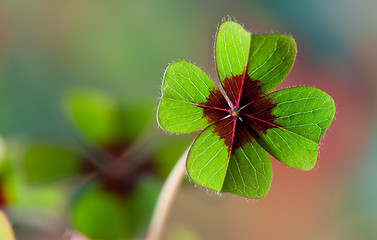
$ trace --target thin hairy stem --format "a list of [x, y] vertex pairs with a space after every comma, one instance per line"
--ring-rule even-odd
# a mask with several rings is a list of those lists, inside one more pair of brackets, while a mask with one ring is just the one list
[[183, 179], [185, 175], [185, 163], [189, 149], [187, 149], [177, 162], [176, 164], [170, 173], [163, 186], [161, 191], [153, 214], [147, 234], [146, 240], [160, 240], [162, 236], [164, 226], [165, 226], [167, 219], [169, 213], [173, 202], [176, 196], [181, 185]]

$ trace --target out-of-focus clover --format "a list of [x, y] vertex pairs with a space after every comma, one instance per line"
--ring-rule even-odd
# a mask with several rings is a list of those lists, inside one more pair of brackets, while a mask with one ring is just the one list
[[24, 142], [23, 139], [16, 138], [14, 139], [6, 139], [0, 143], [2, 153], [0, 157], [0, 208], [6, 210], [17, 230], [23, 232], [27, 231], [38, 232], [45, 232], [52, 220], [58, 220], [59, 214], [66, 204], [65, 196], [67, 195], [67, 189], [60, 182], [52, 182], [43, 186], [31, 186], [25, 177], [23, 163], [19, 161]]
[[184, 138], [174, 142], [178, 151], [166, 151], [166, 146], [172, 141], [153, 141], [153, 104], [142, 99], [124, 102], [102, 92], [83, 90], [76, 90], [68, 93], [64, 101], [64, 109], [69, 121], [77, 132], [75, 143], [69, 140], [56, 142], [33, 142], [24, 153], [24, 164], [27, 177], [30, 183], [41, 183], [59, 179], [65, 179], [70, 176], [71, 181], [76, 185], [70, 209], [70, 217], [73, 227], [87, 237], [95, 239], [127, 239], [141, 234], [149, 219], [159, 192], [162, 182], [188, 143]]

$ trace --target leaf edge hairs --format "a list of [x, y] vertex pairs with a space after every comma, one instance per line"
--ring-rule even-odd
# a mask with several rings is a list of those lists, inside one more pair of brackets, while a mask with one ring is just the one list
[[167, 67], [163, 78], [161, 99], [157, 111], [157, 120], [160, 127], [167, 132], [179, 134], [202, 130], [191, 146], [186, 163], [186, 170], [190, 179], [198, 185], [220, 192], [227, 192], [247, 198], [261, 198], [268, 192], [272, 181], [272, 167], [267, 151], [277, 160], [290, 167], [307, 171], [312, 169], [316, 163], [320, 140], [330, 125], [335, 115], [335, 102], [329, 95], [319, 89], [311, 87], [294, 87], [272, 92], [283, 80], [292, 68], [296, 55], [296, 43], [292, 37], [282, 34], [273, 34], [255, 35], [248, 32], [240, 25], [232, 21], [225, 21], [219, 25], [216, 37], [215, 48], [216, 65], [220, 84], [220, 88], [203, 72], [193, 64], [183, 61], [174, 62]]

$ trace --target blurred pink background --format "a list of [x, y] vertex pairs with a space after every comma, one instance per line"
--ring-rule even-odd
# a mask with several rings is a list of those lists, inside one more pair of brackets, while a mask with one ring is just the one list
[[[171, 0], [155, 1], [121, 1], [117, 0], [101, 1], [47, 1], [4, 0], [0, 6], [0, 133], [5, 140], [11, 142], [23, 136], [67, 136], [69, 130], [60, 110], [62, 96], [67, 89], [85, 87], [103, 90], [133, 102], [135, 95], [152, 102], [151, 111], [157, 106], [163, 72], [168, 63], [180, 59], [192, 61], [215, 80], [216, 75], [213, 57], [213, 44], [217, 26], [225, 16], [233, 17], [247, 29], [256, 33], [277, 32], [290, 34], [296, 39], [298, 47], [296, 62], [291, 72], [279, 88], [302, 85], [317, 87], [330, 94], [335, 100], [337, 109], [335, 120], [321, 142], [320, 153], [315, 170], [304, 172], [287, 168], [271, 157], [274, 175], [271, 189], [265, 198], [257, 200], [248, 200], [226, 194], [220, 196], [189, 184], [184, 184], [174, 204], [164, 234], [164, 239], [314, 239], [377, 239], [377, 130], [376, 123], [377, 69], [375, 65], [377, 57], [376, 1], [362, 0], [358, 1], [322, 0], [309, 2], [296, 0], [284, 1], [267, 0], [263, 1], [175, 1]], [[154, 132], [159, 135], [165, 135], [155, 124]], [[186, 137], [193, 139], [195, 134]], [[18, 239], [27, 239], [21, 235]]]

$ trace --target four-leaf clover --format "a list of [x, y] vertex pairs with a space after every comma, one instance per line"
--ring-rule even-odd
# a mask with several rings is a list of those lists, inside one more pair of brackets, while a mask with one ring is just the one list
[[316, 163], [319, 143], [321, 138], [330, 125], [335, 113], [335, 105], [333, 99], [321, 90], [311, 87], [294, 87], [269, 93], [286, 77], [292, 66], [296, 55], [296, 43], [291, 37], [283, 34], [273, 34], [257, 35], [251, 34], [235, 22], [227, 21], [219, 25], [215, 46], [215, 53], [218, 76], [221, 84], [220, 88], [204, 73], [197, 67], [185, 61], [175, 62], [168, 66], [164, 75], [162, 87], [162, 95], [158, 110], [158, 122], [164, 130], [174, 133], [187, 133], [203, 129], [192, 145], [187, 158], [186, 167], [189, 177], [198, 185], [221, 192], [227, 192], [249, 198], [260, 198], [266, 194], [271, 184], [272, 170], [268, 153], [289, 167], [304, 170], [311, 170]]

